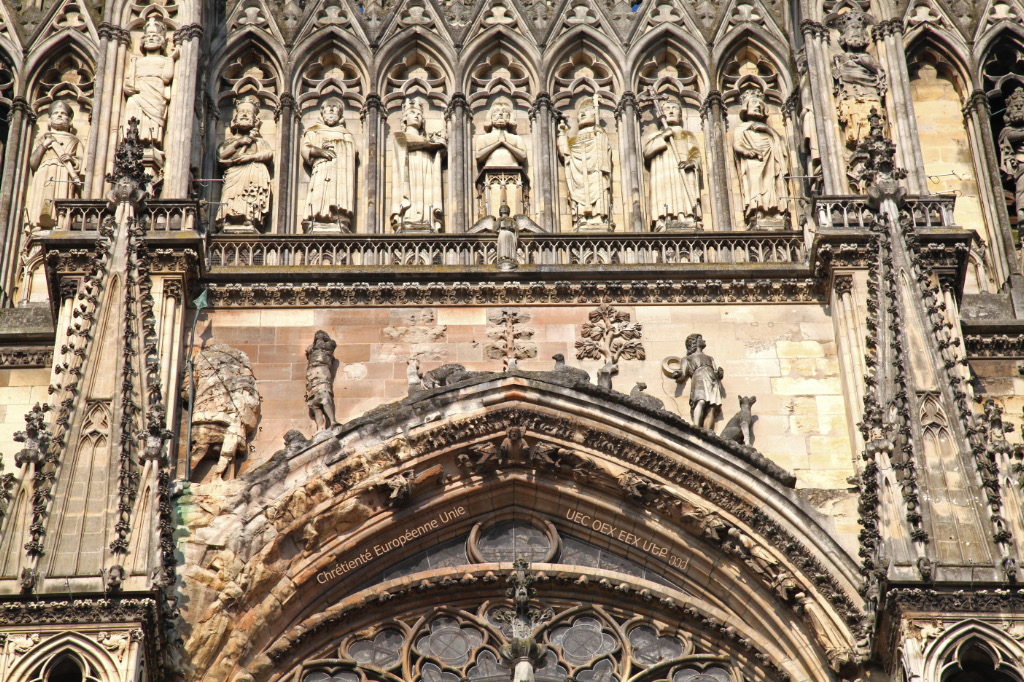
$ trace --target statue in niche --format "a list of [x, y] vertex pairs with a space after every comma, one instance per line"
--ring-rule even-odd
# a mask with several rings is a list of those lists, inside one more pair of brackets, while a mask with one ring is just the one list
[[220, 207], [216, 219], [226, 232], [256, 232], [263, 226], [269, 209], [271, 192], [270, 179], [270, 166], [273, 156], [271, 146], [260, 134], [260, 102], [255, 96], [243, 96], [236, 101], [228, 135], [217, 151], [221, 165], [226, 167]]
[[833, 77], [835, 82], [834, 93], [837, 103], [839, 121], [844, 133], [844, 142], [849, 149], [855, 149], [858, 140], [869, 136], [870, 129], [868, 117], [872, 109], [884, 111], [881, 99], [885, 86], [885, 75], [878, 61], [866, 51], [871, 41], [870, 26], [875, 23], [874, 19], [857, 7], [852, 7], [848, 11], [826, 17], [826, 25], [839, 31], [839, 43], [843, 52], [834, 56]]
[[66, 101], [58, 100], [49, 105], [47, 130], [41, 134], [30, 155], [29, 164], [34, 174], [26, 204], [27, 220], [35, 226], [46, 228], [54, 227], [56, 215], [54, 201], [79, 197], [81, 184], [82, 143], [72, 126], [74, 111]]
[[341, 99], [332, 97], [321, 103], [319, 120], [305, 131], [302, 139], [301, 154], [305, 162], [310, 165], [311, 171], [303, 223], [308, 232], [351, 232], [356, 180], [355, 167], [355, 144], [353, 136], [342, 122], [344, 107]]
[[146, 147], [145, 160], [151, 167], [160, 168], [163, 164], [162, 152], [168, 106], [170, 99], [169, 87], [174, 77], [175, 63], [179, 55], [178, 47], [172, 48], [168, 56], [163, 54], [166, 43], [166, 27], [156, 15], [150, 15], [144, 25], [144, 30], [139, 47], [141, 56], [131, 56], [126, 70], [123, 88], [126, 98], [124, 120], [139, 119], [139, 140]]
[[476, 135], [474, 142], [475, 159], [479, 169], [477, 184], [483, 196], [483, 216], [494, 216], [499, 215], [503, 197], [507, 203], [511, 214], [525, 214], [526, 210], [524, 196], [526, 153], [526, 147], [522, 137], [515, 133], [516, 125], [514, 108], [510, 99], [498, 98], [489, 110], [483, 133]]
[[568, 127], [564, 121], [559, 122], [556, 142], [558, 153], [564, 165], [569, 207], [574, 231], [609, 231], [614, 229], [610, 219], [612, 195], [611, 174], [612, 163], [611, 148], [608, 137], [598, 123], [598, 111], [597, 96], [583, 98], [577, 109], [577, 135], [569, 138]]
[[768, 114], [763, 95], [759, 89], [753, 88], [744, 91], [741, 97], [742, 106], [739, 115], [742, 122], [734, 133], [733, 148], [738, 173], [746, 223], [750, 229], [781, 229], [785, 227], [788, 219], [787, 186], [786, 177], [789, 167], [789, 155], [786, 139], [768, 124]]
[[1005, 177], [1014, 184], [1015, 207], [1018, 225], [1024, 225], [1024, 87], [1018, 87], [1007, 97], [1004, 115], [1004, 127], [1000, 132], [998, 142], [1000, 157], [1000, 168]]
[[393, 133], [394, 160], [393, 207], [390, 219], [394, 232], [440, 232], [442, 228], [443, 203], [442, 186], [442, 159], [448, 146], [444, 130], [425, 134], [424, 105], [421, 99], [408, 98], [403, 102], [402, 117], [403, 130]]
[[702, 214], [700, 202], [700, 175], [701, 171], [700, 152], [694, 135], [682, 126], [682, 107], [677, 100], [667, 100], [663, 106], [659, 105], [659, 99], [668, 99], [665, 95], [657, 96], [651, 89], [646, 99], [653, 103], [659, 127], [644, 137], [642, 144], [643, 155], [650, 171], [650, 213], [654, 231], [701, 228]]
[[330, 428], [336, 424], [336, 418], [332, 371], [335, 359], [333, 354], [338, 344], [323, 330], [318, 330], [315, 334], [313, 343], [305, 350], [307, 360], [306, 383], [306, 403], [313, 416], [318, 431]]
[[[706, 344], [700, 333], [689, 334], [685, 341], [686, 355], [683, 359], [671, 355], [663, 361], [663, 371], [679, 384], [685, 384], [687, 380], [691, 381], [690, 403], [692, 424], [702, 428], [710, 428], [716, 414], [721, 411], [723, 389], [721, 381], [724, 375], [723, 369], [717, 367], [712, 357], [703, 352]], [[678, 369], [673, 369], [672, 364], [678, 364]]]

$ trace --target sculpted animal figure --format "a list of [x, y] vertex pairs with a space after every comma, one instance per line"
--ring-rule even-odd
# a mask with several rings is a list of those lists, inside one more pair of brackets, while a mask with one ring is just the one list
[[422, 377], [422, 386], [426, 389], [431, 389], [451, 385], [466, 378], [467, 373], [463, 365], [454, 363], [443, 365], [427, 372]]
[[721, 433], [721, 437], [733, 441], [750, 446], [753, 442], [752, 429], [752, 423], [753, 419], [750, 408], [756, 401], [756, 397], [745, 397], [739, 396], [740, 410], [729, 421]]
[[210, 454], [220, 455], [214, 472], [222, 476], [239, 452], [244, 452], [247, 442], [259, 419], [260, 398], [248, 356], [243, 352], [222, 344], [214, 344], [198, 352], [194, 365], [195, 402], [192, 413], [192, 441], [191, 458], [193, 467]]

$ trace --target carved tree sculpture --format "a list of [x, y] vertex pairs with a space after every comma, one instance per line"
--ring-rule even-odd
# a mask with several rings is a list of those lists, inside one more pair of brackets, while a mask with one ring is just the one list
[[194, 372], [195, 398], [192, 414], [193, 434], [191, 456], [194, 465], [210, 454], [216, 453], [220, 456], [214, 471], [221, 476], [246, 444], [259, 419], [260, 398], [248, 356], [243, 352], [222, 344], [216, 344], [203, 349], [196, 357]]
[[587, 359], [604, 360], [609, 364], [616, 365], [620, 359], [645, 360], [645, 351], [640, 340], [642, 336], [642, 325], [638, 322], [631, 322], [631, 317], [629, 313], [622, 312], [611, 306], [603, 305], [589, 313], [589, 322], [583, 324], [581, 334], [583, 338], [575, 343], [577, 360]]

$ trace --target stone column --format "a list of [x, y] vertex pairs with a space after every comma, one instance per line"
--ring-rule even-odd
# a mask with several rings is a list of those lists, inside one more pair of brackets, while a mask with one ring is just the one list
[[996, 270], [996, 281], [1002, 284], [1010, 282], [1009, 290], [1016, 318], [1024, 318], [1024, 280], [1018, 260], [1005, 204], [1002, 199], [1002, 180], [999, 169], [999, 158], [990, 126], [991, 114], [990, 102], [983, 91], [977, 89], [969, 97], [963, 111], [970, 147], [972, 154], [981, 204], [993, 243], [989, 245], [992, 261]]
[[0, 308], [14, 306], [14, 288], [17, 278], [18, 258], [20, 251], [19, 229], [21, 224], [20, 213], [16, 208], [20, 203], [20, 197], [15, 195], [16, 188], [25, 186], [25, 165], [22, 161], [26, 155], [22, 153], [22, 146], [31, 146], [30, 128], [35, 119], [28, 102], [23, 96], [14, 97], [11, 113], [8, 138], [4, 153], [4, 168], [6, 172], [6, 178], [0, 185], [0, 250]]
[[[161, 303], [157, 319], [160, 320], [159, 343], [158, 351], [161, 364], [161, 389], [166, 399], [168, 424], [178, 424], [180, 420], [179, 414], [181, 401], [170, 398], [179, 394], [180, 386], [183, 348], [185, 328], [183, 311], [184, 283], [178, 279], [167, 278], [161, 280], [162, 292]], [[177, 453], [176, 439], [172, 438], [168, 445], [168, 453]], [[177, 457], [169, 456], [172, 468], [176, 467]]]
[[109, 70], [105, 67], [116, 58], [121, 29], [107, 22], [103, 22], [96, 28], [100, 40], [98, 54], [94, 96], [94, 106], [91, 118], [91, 126], [89, 138], [86, 142], [86, 151], [82, 177], [83, 184], [81, 197], [90, 199], [94, 182], [98, 181], [102, 187], [102, 167], [97, 174], [97, 156], [100, 144], [101, 131], [108, 129], [110, 120], [109, 104], [110, 94], [115, 87], [113, 70]]
[[162, 197], [180, 199], [188, 196], [190, 176], [193, 132], [195, 123], [194, 98], [204, 96], [196, 90], [200, 56], [199, 42], [203, 33], [202, 25], [192, 24], [183, 27], [174, 32], [173, 41], [180, 51], [173, 83], [172, 99], [168, 113], [164, 147], [165, 157]]
[[466, 164], [470, 158], [466, 148], [467, 111], [468, 105], [465, 95], [461, 91], [452, 95], [445, 113], [445, 119], [449, 127], [448, 160], [450, 204], [447, 208], [447, 214], [445, 222], [445, 233], [462, 233], [466, 232], [467, 197], [472, 199], [473, 194], [468, 191], [466, 183]]
[[[78, 278], [65, 278], [60, 281], [59, 288], [60, 299], [57, 318], [55, 325], [55, 339], [53, 351], [53, 361], [51, 367], [50, 385], [61, 386], [61, 377], [55, 371], [58, 365], [68, 361], [72, 351], [67, 347], [74, 345], [68, 343], [68, 329], [73, 319], [72, 312], [81, 283]], [[68, 348], [67, 353], [61, 351]]]
[[844, 387], [845, 404], [850, 437], [858, 452], [863, 448], [863, 439], [857, 426], [863, 419], [865, 360], [865, 352], [863, 330], [856, 300], [854, 295], [856, 283], [855, 273], [845, 272], [833, 274], [831, 305], [837, 343], [837, 355], [840, 364]]
[[102, 73], [102, 80], [98, 82], [94, 98], [94, 112], [99, 111], [99, 117], [93, 116], [93, 127], [90, 133], [89, 152], [85, 165], [93, 173], [85, 175], [82, 197], [92, 199], [103, 198], [105, 194], [105, 175], [119, 139], [119, 127], [123, 124], [120, 120], [124, 99], [121, 87], [123, 81], [126, 55], [130, 40], [130, 31], [106, 23], [108, 43], [104, 51], [101, 45], [98, 74]]
[[[363, 160], [365, 171], [364, 185], [366, 194], [365, 215], [363, 220], [365, 233], [370, 234], [376, 234], [380, 232], [380, 202], [383, 198], [383, 189], [380, 179], [380, 150], [379, 146], [381, 119], [382, 102], [378, 94], [372, 93], [366, 97], [360, 113], [366, 136], [366, 154]], [[353, 232], [358, 230], [354, 227]]]
[[638, 154], [638, 150], [640, 142], [638, 134], [639, 110], [635, 93], [626, 90], [622, 96], [614, 112], [618, 127], [620, 159], [620, 184], [623, 203], [624, 231], [642, 232], [647, 230], [643, 217], [643, 207]]
[[531, 194], [540, 225], [546, 232], [556, 232], [555, 200], [556, 196], [557, 176], [554, 165], [554, 153], [555, 143], [553, 135], [553, 106], [549, 93], [541, 92], [536, 97], [529, 113], [534, 140], [534, 188]]
[[897, 18], [878, 23], [873, 32], [879, 52], [884, 55], [884, 70], [887, 76], [889, 100], [890, 127], [895, 130], [897, 165], [906, 169], [908, 191], [912, 194], [928, 194], [923, 159], [917, 129], [902, 36], [902, 24]]
[[295, 126], [296, 120], [295, 111], [296, 99], [289, 93], [285, 93], [280, 96], [278, 105], [274, 113], [275, 119], [278, 123], [278, 136], [279, 150], [277, 166], [274, 170], [277, 181], [277, 194], [271, 199], [275, 206], [276, 224], [267, 231], [279, 234], [289, 234], [293, 232], [292, 225], [297, 203], [292, 196], [291, 183], [293, 166], [292, 141], [296, 134]]
[[729, 143], [726, 129], [725, 108], [721, 93], [715, 89], [708, 93], [700, 110], [706, 140], [705, 145], [710, 157], [710, 168], [708, 174], [708, 185], [718, 190], [711, 192], [711, 206], [713, 213], [715, 231], [733, 231], [733, 224], [731, 214], [729, 180], [728, 168], [726, 164], [730, 162], [731, 154], [727, 154]]
[[841, 149], [832, 124], [836, 116], [833, 105], [831, 94], [832, 75], [827, 48], [829, 33], [827, 28], [818, 22], [804, 20], [800, 25], [805, 39], [805, 49], [812, 99], [811, 105], [815, 115], [815, 126], [821, 159], [823, 186], [822, 193], [827, 195], [846, 194], [850, 191], [842, 168], [842, 158]]

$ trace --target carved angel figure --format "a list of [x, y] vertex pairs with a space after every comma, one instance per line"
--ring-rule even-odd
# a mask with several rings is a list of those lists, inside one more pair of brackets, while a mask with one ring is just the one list
[[29, 166], [34, 173], [26, 203], [27, 219], [35, 225], [47, 228], [54, 226], [56, 215], [54, 200], [79, 197], [81, 184], [82, 144], [71, 124], [75, 112], [66, 101], [58, 100], [49, 105], [47, 130], [41, 134], [30, 155]]
[[350, 231], [353, 212], [356, 181], [355, 170], [355, 144], [353, 136], [342, 122], [343, 104], [340, 99], [332, 97], [321, 103], [319, 121], [309, 127], [303, 135], [301, 149], [302, 159], [312, 167], [303, 218], [304, 223], [308, 231]]
[[225, 229], [246, 232], [257, 231], [263, 226], [269, 207], [271, 194], [270, 175], [270, 163], [273, 157], [271, 146], [260, 134], [259, 102], [257, 98], [246, 96], [237, 100], [228, 135], [218, 150], [218, 157], [225, 170], [224, 181], [217, 221], [223, 225]]
[[139, 138], [141, 143], [162, 149], [166, 122], [167, 110], [170, 99], [169, 87], [174, 77], [175, 63], [179, 55], [178, 47], [172, 48], [168, 56], [163, 54], [166, 43], [165, 26], [154, 13], [145, 22], [143, 35], [139, 47], [141, 56], [130, 55], [126, 70], [123, 89], [127, 98], [123, 120], [139, 119]]
[[443, 203], [442, 184], [442, 160], [447, 148], [447, 139], [443, 131], [426, 134], [424, 127], [424, 103], [418, 99], [408, 99], [403, 103], [402, 130], [392, 134], [394, 154], [393, 205], [390, 220], [395, 232], [419, 231], [440, 232], [442, 228]]
[[607, 135], [598, 123], [598, 110], [595, 100], [589, 97], [582, 100], [577, 109], [578, 135], [569, 138], [567, 125], [563, 122], [559, 123], [556, 141], [558, 153], [564, 165], [569, 207], [574, 231], [605, 231], [613, 229], [610, 221], [612, 194], [611, 174], [612, 168], [611, 146]]

